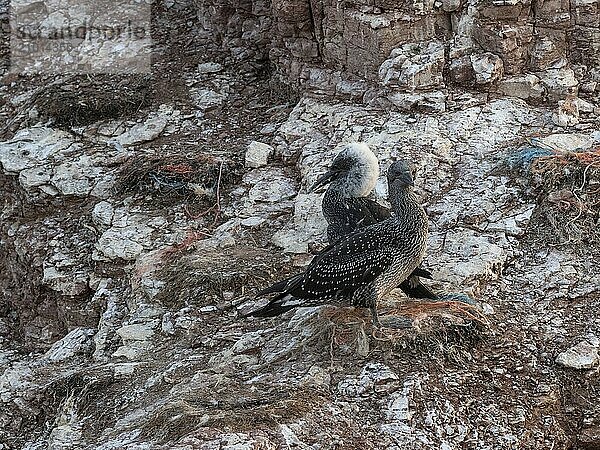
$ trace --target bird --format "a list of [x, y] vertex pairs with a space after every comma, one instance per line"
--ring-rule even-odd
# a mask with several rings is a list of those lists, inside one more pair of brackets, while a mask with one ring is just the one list
[[422, 261], [426, 250], [428, 230], [428, 219], [413, 190], [414, 183], [413, 178], [414, 168], [407, 160], [398, 160], [391, 165], [387, 173], [389, 198], [394, 214], [387, 219], [355, 230], [330, 244], [312, 260], [304, 272], [259, 292], [258, 296], [277, 293], [265, 306], [246, 315], [257, 317], [274, 317], [296, 307], [314, 306], [330, 304], [368, 308], [371, 312], [372, 322], [375, 327], [382, 328], [377, 313], [377, 303], [385, 295], [409, 277]]
[[[367, 144], [363, 143], [351, 143], [338, 153], [326, 173], [320, 177], [310, 189], [312, 193], [321, 186], [330, 183], [322, 200], [322, 212], [328, 224], [327, 229], [327, 239], [331, 243], [359, 228], [377, 223], [390, 218], [391, 214], [390, 210], [367, 197], [374, 188], [379, 176], [379, 164], [376, 157]], [[432, 278], [431, 273], [419, 267], [409, 277], [400, 284], [399, 288], [409, 297], [435, 300], [439, 297], [422, 283], [419, 277]]]

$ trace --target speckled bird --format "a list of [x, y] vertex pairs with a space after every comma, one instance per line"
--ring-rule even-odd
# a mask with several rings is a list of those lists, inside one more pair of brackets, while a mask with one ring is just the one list
[[394, 215], [383, 221], [359, 229], [342, 237], [330, 245], [312, 260], [304, 273], [278, 283], [258, 294], [278, 293], [266, 306], [247, 315], [265, 317], [276, 316], [295, 307], [334, 304], [370, 308], [374, 325], [380, 327], [377, 311], [377, 301], [409, 277], [422, 261], [426, 248], [428, 222], [426, 214], [413, 191], [413, 168], [407, 161], [401, 160], [392, 164], [388, 171], [389, 198]]
[[[379, 176], [379, 166], [377, 158], [365, 143], [353, 143], [347, 145], [334, 159], [327, 172], [319, 178], [311, 189], [311, 192], [328, 183], [329, 185], [322, 201], [322, 208], [323, 214], [328, 224], [327, 231], [327, 236], [330, 243], [362, 227], [368, 226], [388, 219], [392, 216], [390, 210], [367, 197], [374, 188]], [[421, 268], [417, 268], [410, 277], [401, 283], [399, 287], [408, 297], [417, 298], [437, 299], [439, 297], [422, 283], [418, 277], [431, 278], [431, 273]]]

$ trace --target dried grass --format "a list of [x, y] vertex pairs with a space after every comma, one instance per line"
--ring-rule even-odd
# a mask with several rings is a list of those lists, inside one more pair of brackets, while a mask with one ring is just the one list
[[272, 268], [272, 258], [269, 252], [245, 246], [238, 245], [224, 249], [218, 249], [180, 258], [176, 261], [166, 265], [160, 276], [165, 283], [164, 287], [158, 295], [157, 300], [166, 305], [173, 307], [180, 307], [191, 304], [204, 304], [208, 298], [213, 299], [223, 299], [223, 292], [231, 292], [237, 297], [243, 297], [256, 286], [263, 284], [265, 279], [269, 279]]
[[241, 177], [242, 167], [238, 162], [196, 150], [183, 154], [179, 151], [165, 152], [160, 154], [142, 155], [131, 158], [122, 167], [118, 175], [115, 189], [120, 193], [136, 193], [144, 195], [155, 203], [169, 206], [173, 204], [174, 199], [185, 202], [183, 208], [189, 218], [193, 220], [203, 219], [205, 228], [204, 232], [208, 235], [214, 227], [218, 225], [221, 215], [222, 192], [228, 186], [237, 183]]
[[[470, 357], [464, 345], [477, 342], [481, 339], [482, 333], [489, 325], [489, 321], [481, 312], [478, 307], [457, 301], [427, 302], [420, 300], [407, 299], [391, 308], [380, 308], [380, 319], [385, 328], [378, 330], [372, 328], [370, 314], [367, 309], [351, 308], [325, 308], [320, 315], [328, 320], [331, 331], [331, 360], [335, 349], [339, 351], [341, 346], [361, 356], [366, 356], [365, 349], [369, 350], [369, 344], [365, 342], [365, 335], [371, 334], [371, 347], [377, 346], [394, 350], [410, 351], [420, 354], [426, 353], [430, 358], [435, 356], [454, 361], [463, 360]], [[395, 323], [405, 323], [408, 318], [413, 321], [413, 327], [394, 327]]]
[[600, 217], [600, 146], [587, 151], [571, 152], [557, 150], [551, 155], [537, 158], [533, 163], [531, 169], [531, 174], [539, 196], [539, 205], [540, 211], [558, 237], [560, 244], [576, 244], [599, 245], [600, 241], [599, 221]]
[[63, 83], [51, 85], [37, 94], [34, 104], [43, 118], [52, 119], [58, 125], [73, 126], [86, 125], [104, 119], [119, 118], [132, 114], [151, 103], [153, 93], [151, 88], [152, 84], [150, 76], [133, 75], [121, 76], [99, 75], [75, 76]]
[[207, 398], [211, 393], [206, 393], [199, 398], [188, 398], [167, 404], [149, 418], [142, 428], [142, 436], [148, 437], [152, 436], [153, 440], [161, 442], [172, 441], [195, 430], [205, 427], [214, 427], [235, 432], [245, 432], [254, 431], [261, 428], [266, 429], [278, 428], [278, 424], [293, 421], [305, 415], [324, 402], [322, 394], [310, 389], [301, 389], [293, 392], [287, 391], [265, 391], [251, 392], [242, 386], [232, 385], [228, 395], [222, 391], [218, 396], [218, 401], [213, 398]]

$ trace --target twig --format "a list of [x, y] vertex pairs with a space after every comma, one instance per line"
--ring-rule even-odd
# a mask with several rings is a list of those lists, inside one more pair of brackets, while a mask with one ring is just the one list
[[335, 334], [336, 328], [335, 324], [332, 324], [330, 342], [329, 348], [330, 364], [330, 369], [334, 369], [334, 352]]
[[220, 200], [220, 188], [222, 175], [223, 165], [225, 163], [221, 160], [217, 182], [216, 189], [216, 202], [211, 207], [195, 216], [190, 213], [186, 205], [183, 206], [184, 209], [189, 218], [193, 220], [196, 220], [206, 215], [210, 212], [216, 209], [215, 216], [211, 227], [215, 226], [220, 216], [221, 209]]
[[219, 168], [219, 172], [217, 181], [216, 192], [216, 203], [215, 205], [217, 210], [216, 211], [215, 217], [212, 226], [214, 227], [216, 224], [220, 215], [221, 210], [220, 201], [220, 186], [221, 182], [222, 172], [224, 162], [225, 161], [221, 160]]
[[188, 211], [187, 205], [184, 205], [183, 207], [186, 213], [190, 219], [195, 220], [196, 220], [204, 216], [214, 209], [216, 205], [211, 206], [211, 207], [195, 216]]

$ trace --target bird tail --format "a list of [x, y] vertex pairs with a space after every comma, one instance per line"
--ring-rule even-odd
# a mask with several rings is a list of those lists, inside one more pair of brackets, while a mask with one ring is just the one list
[[301, 305], [301, 301], [289, 293], [290, 290], [294, 290], [302, 280], [303, 274], [299, 274], [278, 282], [256, 294], [254, 298], [259, 298], [269, 294], [278, 293], [267, 305], [259, 309], [243, 315], [242, 317], [272, 317], [280, 315], [296, 307]]
[[296, 298], [289, 294], [285, 293], [282, 293], [274, 298], [265, 306], [259, 309], [243, 315], [242, 317], [260, 317], [264, 318], [269, 317], [274, 317], [282, 314], [298, 306], [301, 306], [301, 302]]
[[257, 298], [264, 296], [268, 294], [277, 293], [283, 293], [288, 291], [295, 286], [296, 283], [302, 278], [303, 274], [299, 274], [283, 280], [278, 282], [267, 288], [263, 290], [258, 292], [254, 297]]

